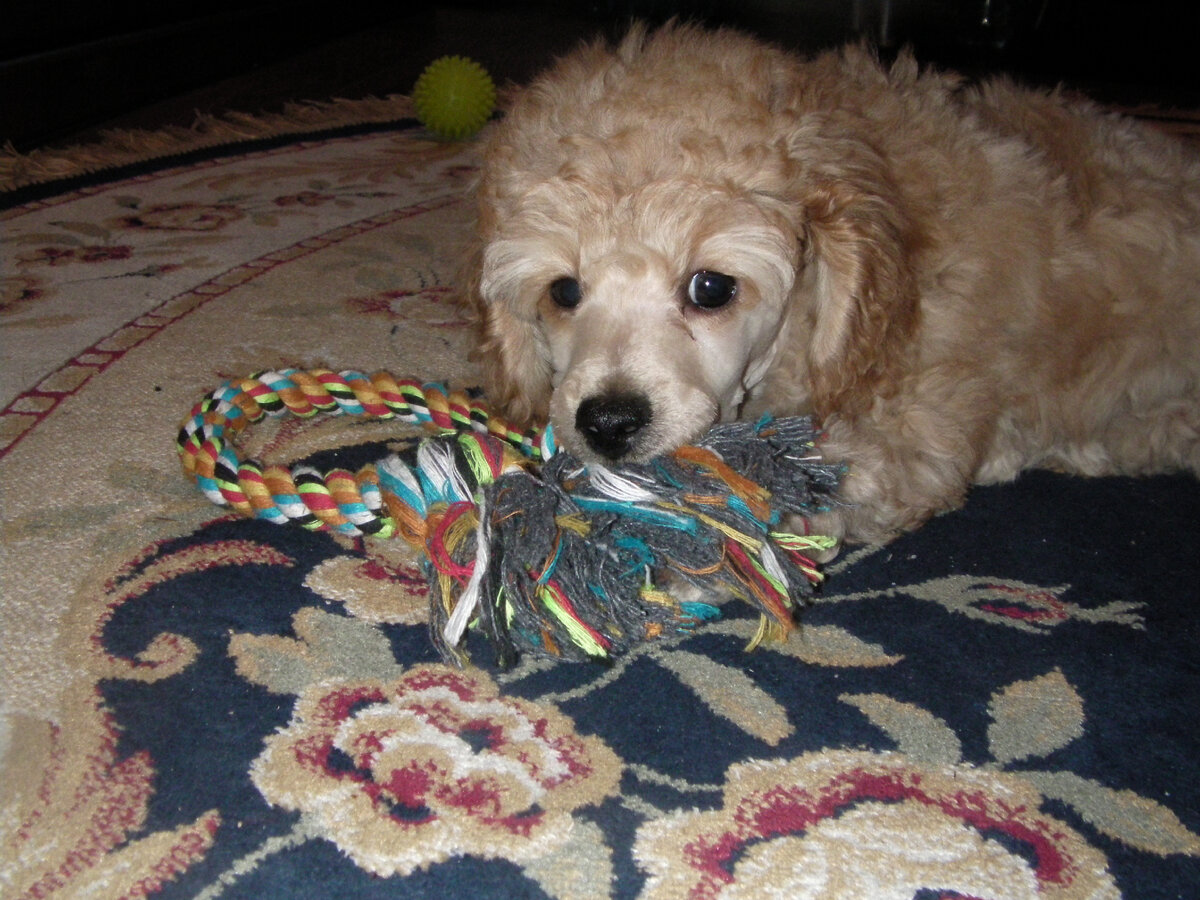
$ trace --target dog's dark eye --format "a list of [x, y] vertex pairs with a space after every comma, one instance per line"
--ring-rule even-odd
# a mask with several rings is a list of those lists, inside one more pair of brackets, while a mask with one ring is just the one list
[[696, 306], [705, 309], [714, 309], [724, 306], [735, 297], [737, 290], [737, 282], [733, 277], [717, 272], [702, 270], [693, 274], [688, 285], [687, 292], [690, 302]]
[[567, 309], [572, 309], [579, 305], [582, 298], [582, 288], [576, 279], [568, 277], [563, 277], [552, 282], [549, 289], [550, 296], [554, 303], [560, 307]]

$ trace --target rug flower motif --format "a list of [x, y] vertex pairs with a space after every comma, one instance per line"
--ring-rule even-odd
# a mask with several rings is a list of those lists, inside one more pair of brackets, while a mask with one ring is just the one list
[[[180, 478], [170, 441], [189, 405], [224, 377], [287, 365], [373, 369], [470, 384], [466, 324], [449, 296], [475, 157], [471, 146], [437, 144], [402, 126], [255, 146], [50, 192], [1, 213], [0, 276], [0, 481], [4, 494], [0, 571], [0, 673], [5, 689], [0, 745], [0, 893], [5, 897], [250, 897], [864, 898], [1175, 898], [1200, 892], [1200, 797], [1195, 543], [1200, 536], [1200, 486], [1188, 478], [1074, 480], [1047, 473], [973, 492], [967, 507], [884, 549], [848, 551], [789, 643], [744, 651], [757, 623], [735, 606], [696, 631], [639, 646], [607, 667], [525, 661], [501, 672], [478, 646], [473, 668], [448, 669], [432, 651], [420, 563], [396, 543], [353, 541], [224, 516]], [[384, 423], [317, 420], [264, 427], [247, 436], [248, 453], [353, 466], [400, 448], [411, 437]]]
[[932, 886], [964, 896], [1086, 898], [1119, 897], [1101, 856], [1067, 825], [1039, 811], [1043, 797], [1022, 779], [965, 766], [928, 766], [889, 752], [827, 751], [788, 760], [736, 764], [729, 772], [720, 811], [684, 812], [643, 826], [634, 852], [653, 874], [644, 897], [750, 897], [782, 892], [796, 898], [909, 898]]
[[413, 669], [392, 683], [321, 683], [299, 698], [291, 725], [266, 741], [266, 748], [251, 769], [252, 778], [269, 803], [306, 812], [357, 863], [377, 875], [409, 874], [420, 867], [464, 854], [518, 861], [551, 853], [569, 838], [575, 808], [597, 802], [615, 791], [619, 769], [615, 755], [597, 738], [581, 738], [562, 714], [519, 699], [500, 696], [494, 683], [482, 672], [462, 672], [427, 666]]

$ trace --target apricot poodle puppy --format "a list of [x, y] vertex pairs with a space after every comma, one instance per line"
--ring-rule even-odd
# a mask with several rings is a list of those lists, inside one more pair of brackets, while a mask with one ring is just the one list
[[815, 526], [859, 541], [880, 542], [962, 502], [969, 484], [1010, 479], [1029, 466], [1091, 475], [1200, 469], [1200, 156], [1179, 141], [1086, 103], [996, 80], [971, 85], [952, 74], [921, 71], [906, 55], [887, 68], [862, 47], [802, 60], [737, 33], [674, 25], [653, 33], [637, 28], [617, 46], [590, 45], [563, 59], [523, 91], [486, 139], [478, 194], [477, 240], [466, 281], [481, 333], [478, 351], [492, 396], [518, 418], [548, 416], [563, 444], [591, 463], [643, 460], [691, 441], [720, 419], [811, 413], [823, 424], [822, 453], [847, 465], [842, 507], [816, 517]]

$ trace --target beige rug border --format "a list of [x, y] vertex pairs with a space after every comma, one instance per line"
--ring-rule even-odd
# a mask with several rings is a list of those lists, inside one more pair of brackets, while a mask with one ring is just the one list
[[287, 104], [279, 113], [252, 114], [232, 112], [219, 115], [199, 114], [191, 127], [174, 126], [156, 130], [136, 129], [107, 131], [97, 142], [72, 147], [40, 149], [21, 154], [10, 145], [0, 148], [0, 193], [41, 184], [224, 145], [358, 125], [380, 124], [414, 116], [412, 100], [404, 94], [351, 100], [313, 101]]

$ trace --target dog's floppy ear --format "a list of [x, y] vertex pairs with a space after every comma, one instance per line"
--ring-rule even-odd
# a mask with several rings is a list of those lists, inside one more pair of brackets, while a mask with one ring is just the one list
[[523, 315], [513, 298], [486, 296], [483, 282], [484, 242], [476, 238], [476, 245], [466, 256], [464, 268], [459, 277], [460, 297], [476, 331], [476, 340], [472, 358], [482, 368], [488, 400], [499, 408], [518, 426], [546, 419], [551, 391], [551, 370], [541, 331], [536, 320], [536, 312]]
[[917, 239], [883, 158], [867, 144], [823, 117], [820, 121], [808, 120], [789, 141], [793, 160], [799, 163], [807, 262], [812, 267], [807, 286], [813, 292], [808, 354], [814, 411], [823, 416], [835, 411], [851, 414], [867, 407], [875, 396], [892, 386], [917, 317], [917, 287], [911, 266]]

